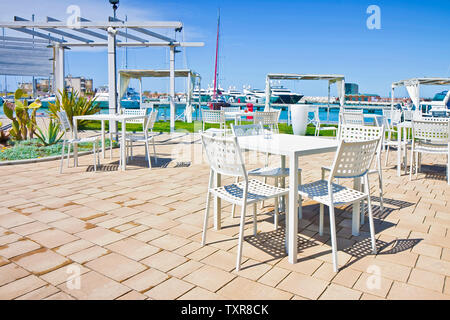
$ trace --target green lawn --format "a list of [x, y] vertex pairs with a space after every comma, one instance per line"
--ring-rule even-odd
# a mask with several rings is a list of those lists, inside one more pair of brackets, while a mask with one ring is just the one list
[[[180, 121], [176, 121], [175, 126], [175, 130], [184, 130], [190, 132], [197, 132], [202, 129], [202, 121], [195, 121], [192, 123], [187, 123]], [[153, 130], [155, 132], [170, 132], [170, 122], [159, 121], [155, 123]], [[79, 127], [80, 130], [101, 130], [101, 126], [100, 122], [96, 121], [91, 121]], [[284, 123], [279, 123], [279, 129], [280, 133], [293, 134], [292, 127]], [[137, 132], [142, 131], [142, 124], [127, 124], [127, 130]], [[315, 130], [313, 125], [308, 125], [306, 135], [314, 135]], [[321, 136], [333, 136], [334, 132], [331, 130], [321, 131]], [[214, 128], [219, 128], [219, 125], [207, 124], [205, 129]], [[242, 124], [251, 124], [254, 122], [247, 121], [243, 121]], [[230, 124], [235, 122], [233, 121], [228, 121], [226, 126], [230, 127]], [[119, 123], [119, 129], [121, 129], [121, 125]], [[108, 127], [108, 124], [105, 126]]]

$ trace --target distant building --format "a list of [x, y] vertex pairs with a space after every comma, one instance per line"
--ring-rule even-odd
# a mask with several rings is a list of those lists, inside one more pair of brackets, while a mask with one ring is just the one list
[[73, 77], [70, 75], [65, 78], [65, 85], [66, 89], [70, 91], [72, 90], [77, 92], [81, 95], [92, 94], [93, 92], [93, 80], [91, 79], [87, 79], [83, 77]]
[[345, 95], [358, 95], [359, 93], [359, 88], [358, 84], [354, 83], [345, 83]]
[[378, 102], [382, 100], [380, 96], [376, 94], [353, 94], [349, 95], [346, 95], [345, 97], [346, 101], [357, 101], [374, 102]]

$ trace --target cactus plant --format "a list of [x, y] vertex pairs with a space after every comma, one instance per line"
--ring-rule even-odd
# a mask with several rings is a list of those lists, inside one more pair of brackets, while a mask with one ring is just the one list
[[[14, 95], [15, 100], [14, 104], [6, 102], [3, 106], [4, 112], [7, 117], [12, 121], [12, 127], [9, 132], [12, 137], [16, 140], [27, 140], [28, 138], [33, 139], [33, 134], [36, 128], [36, 115], [37, 109], [41, 108], [41, 102], [37, 99], [29, 106], [27, 100], [22, 101], [20, 100], [23, 96], [24, 92], [20, 89], [17, 89]], [[29, 110], [32, 110], [30, 115]]]

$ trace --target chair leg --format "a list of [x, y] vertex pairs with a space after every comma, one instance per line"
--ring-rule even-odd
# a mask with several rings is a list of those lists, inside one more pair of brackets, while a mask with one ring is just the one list
[[274, 215], [274, 230], [277, 230], [279, 225], [279, 202], [278, 197], [275, 198]]
[[[232, 204], [231, 217], [234, 218], [235, 218], [235, 212], [236, 204]], [[235, 183], [236, 185], [239, 181], [239, 177], [236, 177]]]
[[151, 160], [149, 150], [148, 140], [146, 140], [145, 144], [146, 148], [144, 149], [146, 149], [146, 153], [149, 167], [150, 169], [152, 168], [151, 164]]
[[62, 151], [61, 158], [60, 173], [62, 173], [63, 169], [64, 159], [65, 143], [65, 139], [63, 142]]
[[337, 246], [336, 233], [335, 220], [334, 207], [332, 204], [330, 207], [329, 205], [330, 225], [331, 240], [332, 246], [332, 252], [333, 268], [334, 272], [338, 272], [338, 267]]
[[374, 226], [372, 209], [370, 196], [369, 191], [370, 190], [369, 185], [368, 177], [366, 174], [365, 181], [365, 190], [368, 195], [367, 198], [368, 206], [369, 224], [371, 236], [371, 242], [372, 246], [373, 254], [376, 254], [377, 252], [375, 236], [375, 231]]
[[255, 237], [257, 234], [257, 205], [256, 202], [253, 206], [253, 233]]
[[241, 262], [242, 258], [242, 251], [244, 235], [245, 219], [246, 211], [246, 199], [244, 199], [245, 201], [243, 201], [242, 206], [241, 212], [240, 227], [239, 236], [238, 249], [236, 267], [236, 271], [239, 271], [240, 269]]
[[202, 246], [204, 246], [206, 241], [206, 234], [207, 230], [208, 222], [210, 207], [210, 198], [211, 198], [209, 190], [208, 190], [206, 202], [205, 214], [204, 219], [203, 229], [202, 238]]
[[155, 141], [154, 137], [152, 138], [153, 150], [155, 161], [156, 164], [158, 161], [156, 154]]
[[109, 147], [110, 151], [110, 160], [112, 160], [112, 156], [113, 140], [113, 136], [111, 132], [110, 133], [110, 149]]
[[96, 144], [94, 141], [93, 145], [94, 161], [94, 171], [98, 170], [97, 169], [96, 153]]
[[319, 235], [322, 236], [323, 236], [324, 220], [324, 206], [321, 202], [320, 206], [319, 221]]
[[69, 168], [70, 155], [71, 149], [71, 143], [69, 143], [68, 146], [67, 161], [67, 167]]
[[388, 164], [388, 159], [390, 146], [388, 144], [386, 147], [386, 151], [385, 166], [389, 165]]

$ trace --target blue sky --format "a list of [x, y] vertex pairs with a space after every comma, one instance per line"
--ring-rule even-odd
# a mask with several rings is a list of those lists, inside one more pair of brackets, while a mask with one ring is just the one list
[[[185, 34], [178, 34], [178, 39], [188, 41], [205, 41], [205, 48], [188, 48], [185, 53], [177, 54], [177, 68], [188, 67], [202, 74], [204, 88], [213, 81], [214, 59], [218, 7], [221, 11], [220, 81], [223, 88], [233, 85], [240, 89], [246, 84], [263, 89], [265, 74], [272, 72], [344, 74], [347, 82], [357, 82], [363, 93], [376, 93], [388, 97], [391, 82], [412, 77], [433, 76], [450, 77], [450, 56], [449, 25], [450, 0], [368, 1], [299, 1], [289, 0], [271, 1], [197, 0], [187, 1], [165, 0], [121, 0], [118, 12], [119, 19], [128, 15], [128, 20], [172, 20], [183, 21]], [[47, 14], [64, 19], [67, 15], [64, 9], [71, 4], [79, 4], [82, 15], [93, 20], [105, 20], [112, 10], [107, 0], [43, 0], [48, 6], [35, 7], [32, 0], [18, 0], [0, 4], [0, 21], [11, 21], [13, 15], [31, 16], [34, 12], [38, 20], [43, 20]], [[107, 67], [106, 50], [72, 50], [67, 53], [66, 71], [77, 77], [81, 75], [94, 78], [94, 86], [107, 84]], [[128, 49], [128, 68], [168, 68], [167, 49], [156, 48]], [[326, 82], [301, 82], [282, 84], [307, 95], [326, 95]], [[381, 30], [370, 30], [365, 26], [369, 15], [365, 12], [369, 5], [378, 5], [381, 10]], [[153, 91], [167, 91], [168, 80], [145, 80], [144, 88]], [[423, 87], [422, 96], [430, 96], [449, 87]], [[118, 67], [124, 67], [125, 61], [122, 48], [118, 56]], [[184, 83], [177, 80], [177, 91], [183, 91]], [[406, 95], [406, 91], [399, 89], [399, 95]]]

